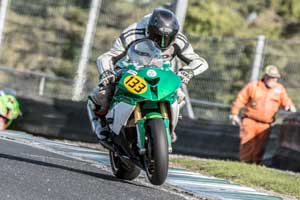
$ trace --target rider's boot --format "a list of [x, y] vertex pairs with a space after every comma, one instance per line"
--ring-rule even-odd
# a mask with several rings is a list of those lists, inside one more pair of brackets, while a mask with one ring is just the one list
[[106, 121], [105, 116], [99, 116], [98, 120], [96, 122], [96, 126], [95, 131], [94, 131], [98, 138], [102, 141], [106, 141], [108, 139], [109, 133], [110, 133], [107, 125], [106, 126]]
[[93, 132], [95, 133], [99, 140], [104, 141], [106, 141], [109, 135], [109, 130], [106, 122], [105, 115], [101, 115], [101, 114], [93, 110], [90, 101], [87, 106], [88, 113], [89, 117], [92, 127]]

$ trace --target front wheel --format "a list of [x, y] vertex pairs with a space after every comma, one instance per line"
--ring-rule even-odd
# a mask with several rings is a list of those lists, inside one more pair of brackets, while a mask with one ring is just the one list
[[114, 175], [118, 178], [126, 180], [132, 180], [139, 176], [140, 172], [140, 169], [136, 167], [133, 163], [127, 163], [127, 165], [124, 163], [122, 161], [114, 152], [110, 151], [109, 154], [112, 171]]
[[151, 119], [147, 121], [146, 126], [146, 136], [145, 140], [146, 154], [144, 158], [144, 163], [147, 176], [150, 182], [155, 185], [159, 185], [163, 184], [167, 177], [168, 171], [169, 156], [168, 153], [168, 146], [166, 134], [166, 130], [163, 119], [158, 118], [156, 119]]

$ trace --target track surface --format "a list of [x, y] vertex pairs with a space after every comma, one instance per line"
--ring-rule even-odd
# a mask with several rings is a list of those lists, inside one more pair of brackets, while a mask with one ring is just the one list
[[0, 199], [45, 200], [62, 199], [66, 200], [85, 199], [163, 199], [186, 199], [184, 197], [161, 190], [159, 187], [153, 187], [135, 182], [125, 182], [117, 179], [112, 176], [106, 171], [100, 169], [90, 163], [66, 157], [18, 143], [4, 140], [0, 140]]
[[169, 169], [168, 177], [164, 185], [160, 186], [152, 186], [146, 179], [144, 173], [133, 181], [127, 182], [112, 177], [107, 153], [74, 145], [33, 136], [23, 132], [7, 131], [0, 131], [0, 199], [5, 196], [5, 199], [20, 199], [21, 196], [25, 196], [23, 199], [114, 199], [118, 198], [125, 199], [219, 199], [230, 200], [234, 199], [239, 200], [279, 200], [280, 198], [259, 192], [251, 188], [238, 185], [222, 179], [204, 176], [200, 174], [186, 171], [181, 169]]

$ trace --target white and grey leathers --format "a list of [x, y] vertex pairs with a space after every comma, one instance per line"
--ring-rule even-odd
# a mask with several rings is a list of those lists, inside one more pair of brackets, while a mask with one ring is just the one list
[[[115, 41], [112, 48], [107, 52], [103, 54], [97, 58], [97, 64], [98, 70], [100, 74], [107, 70], [114, 70], [115, 63], [125, 56], [128, 48], [132, 43], [140, 39], [147, 38], [148, 36], [147, 31], [147, 27], [149, 19], [151, 15], [146, 15], [138, 22], [131, 25], [123, 31], [121, 35]], [[194, 52], [193, 48], [185, 36], [179, 31], [174, 41], [167, 49], [163, 50], [163, 58], [169, 61], [173, 61], [176, 56], [186, 65], [182, 65], [182, 69], [187, 70], [192, 72], [193, 76], [196, 76], [208, 69], [208, 65], [205, 59], [204, 59]], [[177, 72], [177, 71], [181, 69], [175, 69], [175, 65], [171, 65], [173, 66], [173, 71]]]

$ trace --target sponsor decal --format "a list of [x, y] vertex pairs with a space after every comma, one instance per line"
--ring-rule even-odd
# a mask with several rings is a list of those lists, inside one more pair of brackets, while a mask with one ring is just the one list
[[157, 74], [155, 70], [149, 69], [151, 70], [148, 70], [146, 74], [148, 75], [146, 76], [153, 77], [157, 76]]
[[129, 70], [126, 72], [133, 75], [137, 75], [137, 72], [133, 70]]

